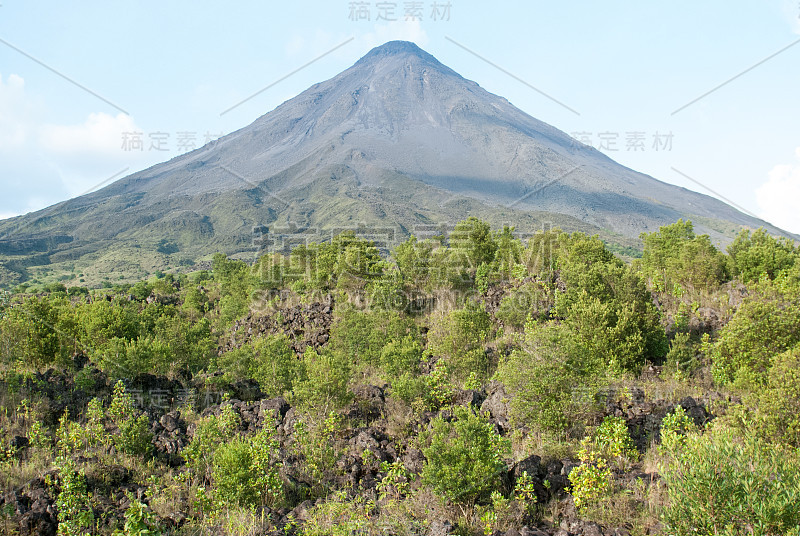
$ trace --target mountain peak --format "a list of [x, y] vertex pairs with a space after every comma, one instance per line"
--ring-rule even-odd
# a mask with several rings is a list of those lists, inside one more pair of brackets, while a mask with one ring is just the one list
[[422, 49], [416, 44], [412, 42], [399, 40], [387, 42], [370, 50], [366, 55], [361, 58], [358, 63], [366, 61], [375, 60], [388, 57], [405, 56], [415, 56], [433, 63], [440, 64], [436, 58]]

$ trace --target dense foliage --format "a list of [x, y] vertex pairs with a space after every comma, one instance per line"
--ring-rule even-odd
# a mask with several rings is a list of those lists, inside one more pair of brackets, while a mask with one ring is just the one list
[[573, 532], [590, 532], [589, 520], [637, 534], [797, 534], [800, 487], [800, 252], [792, 241], [744, 229], [723, 253], [684, 220], [642, 236], [642, 257], [627, 265], [597, 237], [548, 229], [522, 241], [510, 226], [497, 230], [471, 217], [440, 236], [407, 239], [389, 252], [352, 230], [321, 243], [304, 243], [290, 252], [269, 252], [250, 264], [218, 253], [204, 270], [157, 276], [131, 285], [93, 289], [55, 284], [0, 296], [0, 532], [25, 534], [35, 522], [64, 534], [420, 534], [452, 528], [458, 534], [491, 534], [532, 525], [551, 533], [562, 521]]

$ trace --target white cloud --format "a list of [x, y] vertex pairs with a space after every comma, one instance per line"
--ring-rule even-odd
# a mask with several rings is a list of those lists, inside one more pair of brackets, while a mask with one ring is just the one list
[[792, 30], [795, 34], [800, 34], [800, 4], [795, 0], [783, 0], [782, 9], [783, 14], [790, 26]]
[[13, 152], [24, 146], [32, 132], [33, 123], [37, 105], [26, 95], [24, 79], [15, 74], [9, 75], [5, 82], [0, 72], [0, 151], [7, 152]]
[[777, 165], [769, 172], [767, 181], [756, 190], [756, 199], [762, 218], [790, 232], [800, 233], [800, 146], [794, 151], [797, 160], [794, 164]]
[[83, 121], [76, 124], [58, 124], [47, 119], [47, 108], [39, 99], [27, 92], [24, 79], [14, 73], [5, 77], [0, 74], [0, 178], [3, 195], [0, 201], [0, 216], [7, 217], [39, 209], [72, 196], [80, 194], [126, 167], [132, 172], [143, 167], [155, 156], [145, 152], [122, 150], [122, 137], [124, 132], [141, 132], [132, 117], [122, 114], [114, 116], [104, 113], [90, 113]]
[[46, 124], [41, 127], [39, 139], [43, 148], [55, 154], [73, 157], [96, 156], [119, 158], [122, 147], [123, 133], [141, 132], [134, 122], [132, 117], [121, 113], [114, 117], [105, 113], [91, 113], [83, 123], [75, 125]]

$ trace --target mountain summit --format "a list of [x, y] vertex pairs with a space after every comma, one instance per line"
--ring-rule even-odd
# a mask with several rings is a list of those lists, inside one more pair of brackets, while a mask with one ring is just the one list
[[414, 232], [415, 225], [451, 224], [470, 215], [532, 232], [546, 221], [568, 230], [595, 232], [624, 246], [634, 244], [638, 235], [685, 217], [693, 220], [698, 231], [709, 233], [717, 242], [726, 243], [740, 227], [764, 227], [775, 234], [787, 234], [710, 197], [667, 184], [627, 168], [555, 128], [532, 117], [456, 73], [411, 42], [394, 41], [375, 48], [338, 76], [313, 86], [247, 126], [191, 152], [122, 179], [94, 193], [0, 223], [0, 251], [7, 278], [25, 278], [35, 266], [86, 266], [85, 271], [114, 269], [135, 278], [160, 266], [191, 262], [219, 250], [232, 254], [250, 251], [253, 226], [314, 228], [320, 230], [362, 224], [396, 228], [400, 236]]

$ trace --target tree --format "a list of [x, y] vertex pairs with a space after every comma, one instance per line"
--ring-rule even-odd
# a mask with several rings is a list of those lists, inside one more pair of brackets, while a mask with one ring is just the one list
[[673, 289], [675, 284], [698, 289], [710, 289], [728, 279], [727, 262], [723, 254], [714, 247], [707, 235], [695, 235], [691, 221], [679, 220], [674, 224], [660, 227], [659, 231], [650, 234], [644, 233], [640, 236], [644, 244], [644, 251], [639, 265], [653, 287], [661, 291]]
[[763, 275], [774, 280], [781, 271], [791, 268], [795, 263], [798, 253], [793, 243], [785, 237], [775, 238], [769, 235], [762, 227], [752, 233], [749, 229], [743, 229], [732, 243], [727, 248], [732, 274], [745, 282], [758, 281]]
[[469, 218], [457, 223], [450, 235], [450, 247], [454, 254], [465, 260], [458, 262], [461, 266], [473, 272], [482, 263], [488, 264], [494, 261], [498, 246], [492, 233], [490, 225], [486, 222], [474, 217]]
[[224, 324], [229, 324], [246, 313], [250, 304], [250, 293], [252, 286], [252, 279], [248, 265], [242, 261], [231, 260], [221, 253], [213, 255], [212, 264], [212, 271], [214, 278], [220, 285], [220, 309], [221, 319]]

